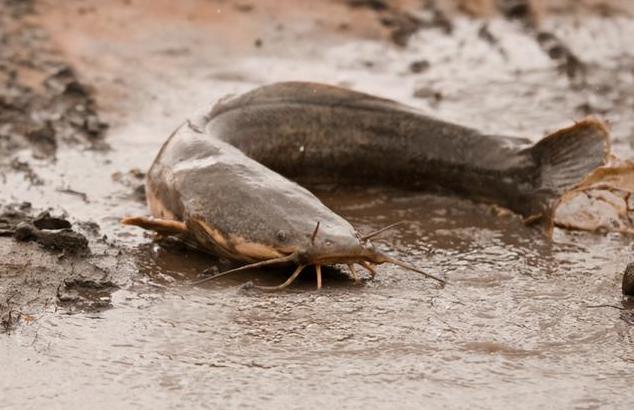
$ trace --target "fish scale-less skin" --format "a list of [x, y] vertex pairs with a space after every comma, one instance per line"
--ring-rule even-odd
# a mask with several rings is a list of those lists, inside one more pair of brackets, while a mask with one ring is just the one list
[[526, 216], [546, 213], [551, 203], [576, 184], [590, 171], [604, 163], [609, 145], [605, 128], [600, 122], [590, 119], [552, 134], [533, 146], [528, 145], [529, 140], [482, 134], [475, 130], [434, 119], [396, 102], [336, 87], [310, 83], [281, 83], [257, 89], [241, 96], [220, 101], [209, 114], [186, 121], [165, 143], [148, 173], [147, 188], [149, 205], [154, 217], [184, 221], [191, 234], [204, 247], [227, 257], [249, 261], [273, 259], [282, 255], [311, 250], [311, 264], [316, 260], [344, 263], [370, 259], [357, 257], [369, 249], [361, 245], [353, 226], [322, 204], [312, 193], [287, 178], [358, 184], [393, 184], [416, 190], [440, 188], [507, 207]]
[[[534, 187], [538, 165], [525, 148], [529, 141], [524, 139], [485, 135], [475, 130], [433, 119], [395, 102], [333, 87], [300, 83], [272, 85], [219, 104], [211, 113], [207, 130], [234, 145], [250, 157], [286, 176], [332, 181], [382, 184], [389, 183], [416, 189], [442, 189], [467, 194], [475, 198], [500, 204], [525, 214], [532, 212], [533, 203], [527, 206], [526, 199]], [[317, 92], [305, 92], [311, 85]], [[276, 136], [270, 137], [273, 129]]]
[[356, 247], [359, 243], [353, 227], [344, 219], [326, 207], [309, 191], [260, 164], [248, 158], [236, 148], [220, 140], [199, 132], [196, 127], [184, 124], [170, 139], [153, 165], [148, 176], [148, 190], [165, 209], [173, 210], [176, 218], [187, 222], [199, 242], [206, 242], [206, 233], [197, 226], [197, 221], [202, 221], [217, 231], [229, 241], [233, 238], [248, 240], [249, 242], [268, 245], [291, 252], [295, 250], [294, 245], [308, 243], [317, 223], [321, 223], [317, 242], [337, 243], [341, 247]]

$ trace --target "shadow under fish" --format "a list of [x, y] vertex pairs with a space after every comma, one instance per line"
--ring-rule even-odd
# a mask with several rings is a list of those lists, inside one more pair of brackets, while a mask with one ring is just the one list
[[602, 122], [591, 118], [556, 132], [531, 146], [530, 140], [489, 134], [429, 117], [415, 109], [391, 100], [324, 84], [289, 82], [261, 87], [239, 96], [222, 99], [209, 112], [186, 121], [165, 142], [149, 171], [146, 183], [147, 198], [152, 217], [124, 218], [123, 223], [153, 230], [162, 235], [176, 235], [199, 249], [245, 264], [240, 269], [272, 265], [293, 265], [297, 267], [290, 278], [279, 286], [266, 289], [280, 289], [289, 285], [306, 266], [313, 265], [321, 288], [321, 265], [346, 264], [354, 277], [356, 264], [374, 274], [374, 265], [393, 263], [421, 273], [425, 273], [373, 248], [370, 237], [359, 234], [350, 223], [329, 209], [314, 195], [290, 179], [358, 185], [389, 184], [413, 190], [440, 189], [511, 209], [529, 220], [551, 222], [553, 205], [561, 203], [562, 195], [576, 188], [591, 172], [607, 163], [610, 145], [608, 131]]

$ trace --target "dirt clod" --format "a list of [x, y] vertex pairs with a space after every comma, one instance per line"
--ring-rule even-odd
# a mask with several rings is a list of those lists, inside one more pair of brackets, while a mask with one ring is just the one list
[[[45, 249], [52, 251], [61, 251], [71, 254], [89, 254], [90, 251], [86, 237], [80, 233], [73, 231], [71, 223], [64, 218], [51, 216], [50, 211], [45, 211], [34, 217], [27, 212], [20, 210], [20, 206], [10, 205], [0, 214], [0, 231], [5, 234], [0, 236], [8, 236], [12, 235], [16, 241], [22, 242], [35, 241]], [[30, 210], [30, 206], [22, 205], [23, 209]]]

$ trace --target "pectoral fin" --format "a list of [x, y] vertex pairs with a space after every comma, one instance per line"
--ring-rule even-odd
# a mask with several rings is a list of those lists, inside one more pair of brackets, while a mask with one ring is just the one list
[[121, 223], [127, 225], [132, 225], [140, 227], [147, 230], [151, 230], [163, 235], [176, 235], [189, 233], [186, 224], [180, 221], [165, 219], [161, 219], [149, 217], [127, 217], [121, 220]]

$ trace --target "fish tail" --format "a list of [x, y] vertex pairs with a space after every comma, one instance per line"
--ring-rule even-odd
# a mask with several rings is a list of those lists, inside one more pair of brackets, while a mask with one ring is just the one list
[[610, 150], [609, 131], [603, 122], [595, 118], [587, 118], [570, 127], [559, 130], [547, 136], [529, 149], [531, 156], [537, 164], [537, 170], [535, 190], [532, 196], [534, 200], [533, 206], [533, 214], [549, 215], [555, 202], [566, 192], [573, 188], [583, 180], [590, 172], [606, 163], [608, 159]]

